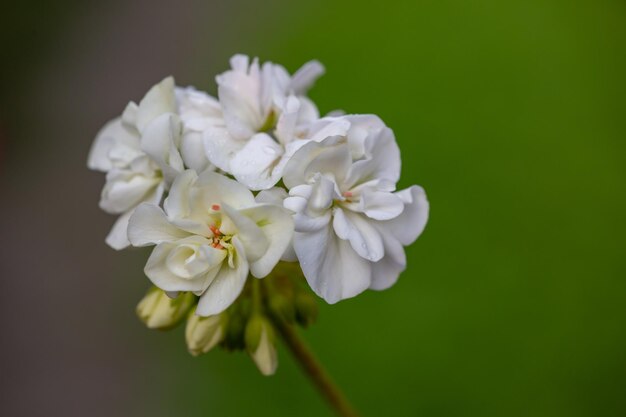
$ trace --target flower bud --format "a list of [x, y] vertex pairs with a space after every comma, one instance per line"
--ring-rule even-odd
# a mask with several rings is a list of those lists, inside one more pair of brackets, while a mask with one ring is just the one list
[[225, 330], [227, 322], [227, 317], [226, 313], [207, 317], [202, 317], [195, 314], [195, 307], [189, 315], [185, 331], [185, 335], [188, 349], [193, 356], [197, 356], [203, 353], [206, 353], [223, 340], [225, 335]]
[[262, 374], [268, 376], [274, 374], [278, 364], [275, 343], [275, 332], [271, 323], [264, 317], [260, 315], [253, 315], [247, 324], [245, 332], [245, 341], [248, 352]]
[[228, 324], [225, 330], [224, 348], [230, 351], [243, 350], [245, 347], [244, 335], [248, 312], [250, 305], [250, 301], [245, 299], [238, 299], [228, 310]]
[[141, 321], [150, 329], [168, 330], [180, 322], [195, 302], [195, 296], [191, 293], [181, 293], [175, 298], [170, 298], [167, 294], [157, 287], [152, 287], [146, 294], [137, 306], [136, 312]]
[[296, 319], [298, 323], [304, 327], [307, 327], [312, 324], [317, 320], [318, 312], [318, 306], [317, 301], [313, 295], [308, 292], [299, 291], [296, 295], [295, 299]]
[[274, 314], [291, 324], [294, 320], [296, 315], [293, 299], [279, 293], [275, 293], [271, 295], [268, 303], [269, 307], [273, 314]]

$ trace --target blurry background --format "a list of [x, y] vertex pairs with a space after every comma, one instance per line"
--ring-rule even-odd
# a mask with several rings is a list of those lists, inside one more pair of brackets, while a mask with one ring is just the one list
[[330, 416], [330, 412], [283, 349], [278, 374], [264, 379], [246, 356], [218, 351], [193, 359], [186, 351], [182, 329], [163, 334], [146, 330], [133, 313], [149, 282], [141, 272], [148, 252], [137, 250], [116, 253], [103, 243], [113, 220], [97, 207], [103, 176], [85, 169], [87, 153], [97, 129], [166, 75], [215, 93], [213, 76], [227, 68], [230, 55], [241, 52], [283, 64], [292, 72], [309, 59], [318, 58], [328, 69], [311, 93], [323, 113], [339, 108], [351, 113], [376, 112], [394, 129], [404, 156], [402, 187], [416, 183], [425, 186], [431, 202], [431, 219], [423, 236], [408, 250], [409, 268], [391, 290], [366, 294], [333, 306], [323, 305], [319, 322], [304, 335], [364, 416], [608, 417], [626, 415], [626, 220], [626, 3], [620, 0], [437, 0], [368, 2], [327, 0], [304, 2], [281, 0], [154, 1], [142, 0], [95, 2], [61, 0], [54, 2], [14, 2], [1, 12], [0, 121], [0, 227], [3, 243], [0, 253], [1, 392], [0, 416]]

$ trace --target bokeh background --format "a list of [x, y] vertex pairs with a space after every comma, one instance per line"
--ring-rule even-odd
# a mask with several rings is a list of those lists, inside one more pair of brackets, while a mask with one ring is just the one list
[[339, 108], [351, 113], [376, 112], [394, 129], [404, 156], [402, 185], [423, 184], [431, 202], [431, 219], [423, 236], [408, 249], [409, 267], [392, 290], [367, 293], [334, 306], [322, 305], [320, 320], [303, 334], [364, 416], [607, 417], [626, 415], [626, 79], [626, 2], [619, 0], [423, 0], [402, 2], [253, 0], [175, 1], [138, 0], [95, 2], [61, 0], [3, 4], [1, 16], [0, 117], [0, 232], [1, 416], [328, 416], [332, 415], [286, 352], [281, 349], [278, 375], [264, 379], [245, 355], [216, 351], [196, 359], [186, 352], [182, 328], [170, 333], [148, 332], [134, 316], [134, 306], [149, 284], [142, 271], [147, 251], [113, 252], [102, 241], [113, 220], [96, 207], [104, 177], [85, 168], [86, 156], [97, 129], [166, 75], [173, 74], [178, 83], [215, 91], [213, 76], [226, 69], [230, 55], [240, 52], [281, 63], [292, 71], [311, 58], [322, 60], [328, 71], [311, 93], [323, 113]]

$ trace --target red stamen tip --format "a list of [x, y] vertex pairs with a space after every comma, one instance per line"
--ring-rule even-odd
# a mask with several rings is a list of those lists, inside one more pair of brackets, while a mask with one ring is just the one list
[[219, 211], [221, 207], [220, 206], [219, 204], [213, 204], [211, 207], [211, 209], [215, 211]]
[[348, 191], [349, 192], [344, 192], [343, 195], [344, 197], [348, 197], [348, 198], [353, 196], [353, 193]]

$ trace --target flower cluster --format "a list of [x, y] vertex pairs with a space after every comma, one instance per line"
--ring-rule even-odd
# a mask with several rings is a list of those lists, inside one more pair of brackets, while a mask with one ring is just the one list
[[[241, 294], [249, 281], [269, 276], [280, 261], [296, 262], [312, 290], [330, 304], [353, 297], [367, 289], [381, 290], [392, 286], [406, 266], [404, 246], [411, 244], [425, 228], [429, 207], [423, 188], [415, 186], [396, 192], [400, 171], [400, 152], [393, 133], [376, 115], [338, 115], [321, 117], [315, 104], [305, 94], [325, 69], [313, 60], [291, 75], [281, 66], [236, 54], [231, 60], [231, 69], [217, 76], [217, 99], [192, 87], [178, 88], [170, 76], [151, 88], [139, 103], [129, 102], [121, 116], [108, 123], [98, 134], [89, 155], [88, 167], [106, 173], [106, 183], [101, 195], [100, 208], [119, 216], [105, 241], [113, 248], [155, 245], [144, 272], [159, 290], [153, 290], [139, 307], [148, 325], [159, 321], [152, 311], [180, 311], [181, 305], [195, 313], [188, 319], [187, 335], [190, 351], [200, 353], [223, 340], [227, 331], [220, 318]], [[257, 340], [273, 338], [271, 327], [255, 316]], [[180, 301], [167, 307], [169, 297]]]

